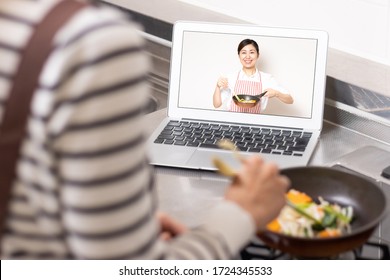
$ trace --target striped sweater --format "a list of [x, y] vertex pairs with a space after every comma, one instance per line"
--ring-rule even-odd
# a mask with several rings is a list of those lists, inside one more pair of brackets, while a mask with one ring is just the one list
[[[91, 6], [79, 12], [56, 33], [52, 51], [40, 75], [39, 82], [31, 104], [31, 112], [17, 167], [17, 177], [13, 185], [5, 231], [2, 241], [2, 259], [185, 259], [221, 259], [232, 258], [249, 239], [254, 230], [252, 222], [247, 214], [233, 203], [225, 202], [218, 204], [201, 226], [169, 242], [159, 240], [160, 227], [154, 215], [158, 207], [152, 169], [147, 163], [143, 125], [143, 110], [148, 99], [149, 89], [146, 79], [150, 65], [149, 58], [143, 53], [144, 42], [137, 32], [138, 26], [114, 9]], [[35, 25], [57, 0], [0, 0], [0, 116], [1, 120], [21, 53]]]

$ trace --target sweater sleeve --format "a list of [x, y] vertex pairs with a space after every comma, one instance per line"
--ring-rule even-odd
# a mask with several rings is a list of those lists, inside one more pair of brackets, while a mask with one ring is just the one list
[[169, 242], [164, 253], [164, 258], [169, 259], [229, 259], [237, 257], [240, 250], [248, 243], [254, 232], [254, 224], [249, 215], [232, 202], [222, 201], [211, 210], [203, 224], [180, 236]]

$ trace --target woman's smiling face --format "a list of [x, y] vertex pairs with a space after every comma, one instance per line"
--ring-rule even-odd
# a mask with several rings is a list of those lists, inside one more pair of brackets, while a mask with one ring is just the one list
[[243, 47], [239, 53], [239, 57], [240, 61], [244, 68], [254, 68], [256, 64], [257, 58], [258, 60], [259, 55], [256, 49], [252, 44], [249, 44], [244, 47]]

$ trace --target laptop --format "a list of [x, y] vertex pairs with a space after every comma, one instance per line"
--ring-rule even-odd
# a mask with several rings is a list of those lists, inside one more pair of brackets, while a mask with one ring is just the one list
[[[174, 24], [171, 57], [167, 116], [152, 134], [148, 141], [149, 158], [152, 165], [205, 170], [216, 170], [212, 159], [217, 156], [236, 169], [241, 164], [230, 151], [219, 148], [217, 144], [221, 139], [228, 139], [237, 146], [242, 156], [259, 155], [267, 161], [275, 162], [282, 168], [307, 165], [318, 141], [322, 129], [326, 79], [326, 66], [328, 42], [328, 34], [324, 31], [295, 29], [237, 24], [179, 21]], [[267, 75], [283, 87], [293, 99], [293, 104], [287, 104], [276, 98], [269, 97], [262, 101], [267, 103], [261, 112], [230, 110], [236, 94], [224, 88], [220, 88], [225, 104], [216, 107], [213, 101], [213, 96], [219, 77], [238, 76], [243, 66], [238, 58], [238, 44], [247, 38], [257, 42], [260, 56], [255, 67], [263, 74]], [[229, 79], [229, 87], [235, 89], [236, 81]]]

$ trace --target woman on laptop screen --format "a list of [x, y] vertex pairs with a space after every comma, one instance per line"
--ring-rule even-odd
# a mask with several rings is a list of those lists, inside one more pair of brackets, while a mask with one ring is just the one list
[[293, 104], [293, 97], [282, 87], [277, 82], [273, 76], [258, 70], [256, 64], [260, 56], [258, 44], [253, 39], [244, 39], [239, 43], [237, 51], [240, 62], [242, 65], [242, 69], [226, 77], [219, 77], [213, 96], [213, 104], [215, 108], [224, 108], [233, 112], [256, 113], [260, 113], [264, 111], [267, 105], [269, 98], [276, 98], [282, 102], [288, 104]]

